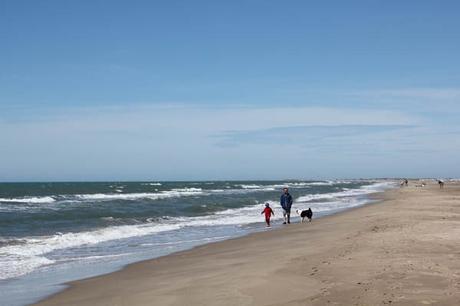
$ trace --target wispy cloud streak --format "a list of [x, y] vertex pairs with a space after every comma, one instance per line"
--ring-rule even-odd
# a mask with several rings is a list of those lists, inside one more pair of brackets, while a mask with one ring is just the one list
[[323, 143], [330, 139], [336, 139], [348, 137], [359, 137], [367, 135], [374, 135], [388, 132], [414, 128], [417, 126], [411, 125], [313, 125], [309, 126], [296, 126], [278, 127], [266, 129], [238, 131], [228, 131], [212, 136], [217, 139], [219, 145], [228, 146], [234, 146], [244, 144], [278, 144], [282, 145], [291, 144], [297, 144], [301, 145], [307, 143], [313, 145]]

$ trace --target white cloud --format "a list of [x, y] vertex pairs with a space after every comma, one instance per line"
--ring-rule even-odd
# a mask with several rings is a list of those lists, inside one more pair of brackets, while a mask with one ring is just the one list
[[367, 90], [351, 92], [347, 93], [348, 95], [361, 97], [374, 98], [382, 98], [380, 99], [389, 98], [406, 99], [413, 100], [411, 99], [434, 100], [439, 100], [460, 101], [460, 89], [456, 88], [402, 88], [400, 89], [387, 89]]
[[[260, 146], [256, 141], [235, 147], [216, 146], [217, 139], [209, 136], [229, 131], [240, 132], [298, 126], [332, 126], [339, 131], [341, 126], [380, 126], [384, 129], [389, 126], [424, 125], [424, 119], [401, 112], [375, 109], [300, 107], [283, 107], [269, 108], [239, 107], [227, 108], [184, 105], [172, 105], [114, 108], [97, 108], [49, 115], [42, 119], [17, 122], [11, 120], [0, 124], [0, 137], [2, 141], [0, 165], [1, 179], [131, 179], [256, 178], [274, 178], [287, 175], [302, 177], [303, 169], [316, 169], [318, 174], [324, 168], [329, 176], [333, 175], [339, 161], [345, 163], [340, 176], [361, 176], [354, 171], [360, 162], [366, 162], [373, 165], [383, 159], [384, 154], [373, 154], [374, 158], [355, 158], [353, 154], [341, 154], [349, 152], [384, 150], [397, 156], [401, 141], [411, 140], [423, 146], [406, 146], [402, 148], [426, 148], [426, 134], [413, 134], [402, 137], [400, 131], [384, 133], [377, 138], [370, 134], [350, 132], [344, 137], [340, 132], [337, 137], [330, 137], [321, 142], [300, 137], [305, 133], [301, 131], [284, 146], [269, 141]], [[396, 161], [393, 171], [402, 165]], [[379, 139], [389, 139], [379, 146]], [[283, 164], [279, 164], [280, 155], [284, 158]], [[415, 160], [421, 155], [413, 152]], [[380, 169], [390, 173], [391, 168]], [[450, 141], [451, 147], [459, 144]], [[447, 140], [442, 137], [436, 143]]]
[[402, 112], [376, 109], [368, 109], [309, 107], [272, 107], [268, 108], [244, 107], [228, 107], [222, 108], [216, 107], [177, 105], [146, 106], [133, 108], [95, 108], [55, 114], [39, 121], [33, 119], [17, 123], [13, 122], [4, 123], [5, 127], [24, 129], [36, 129], [85, 131], [129, 132], [136, 131], [147, 133], [156, 130], [179, 130], [199, 132], [258, 129], [265, 129], [286, 126], [317, 125], [381, 125], [418, 124], [423, 120], [415, 116], [407, 115]]

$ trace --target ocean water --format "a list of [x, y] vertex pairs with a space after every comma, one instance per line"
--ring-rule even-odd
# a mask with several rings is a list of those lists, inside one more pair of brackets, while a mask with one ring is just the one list
[[[160, 256], [206, 243], [240, 236], [255, 231], [266, 230], [263, 223], [264, 219], [260, 214], [267, 201], [275, 211], [274, 227], [280, 226], [282, 215], [278, 202], [283, 187], [289, 187], [294, 200], [293, 210], [312, 208], [315, 218], [371, 202], [368, 195], [394, 186], [393, 181], [379, 180], [350, 180], [346, 181], [219, 181], [197, 182], [108, 182], [84, 183], [0, 183], [0, 299], [3, 305], [25, 305], [61, 289], [60, 283], [110, 272], [130, 263]], [[298, 221], [299, 217], [293, 216], [294, 221]]]

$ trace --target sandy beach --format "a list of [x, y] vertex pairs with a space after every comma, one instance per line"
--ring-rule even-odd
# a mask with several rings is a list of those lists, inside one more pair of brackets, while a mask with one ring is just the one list
[[460, 305], [460, 183], [448, 183], [443, 190], [433, 182], [424, 187], [416, 187], [417, 183], [411, 181], [408, 187], [391, 190], [379, 195], [380, 202], [319, 219], [307, 224], [295, 224], [279, 229], [252, 234], [241, 238], [205, 245], [186, 251], [130, 265], [120, 271], [106, 275], [71, 283], [68, 289], [41, 302], [36, 305], [279, 305]]

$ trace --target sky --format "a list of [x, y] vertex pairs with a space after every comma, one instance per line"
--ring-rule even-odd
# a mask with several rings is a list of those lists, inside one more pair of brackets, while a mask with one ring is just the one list
[[198, 1], [69, 1], [65, 0], [47, 1], [0, 0], [0, 181], [177, 180], [254, 179], [312, 179], [402, 177], [460, 177], [460, 56], [460, 1], [393, 0], [341, 1]]

